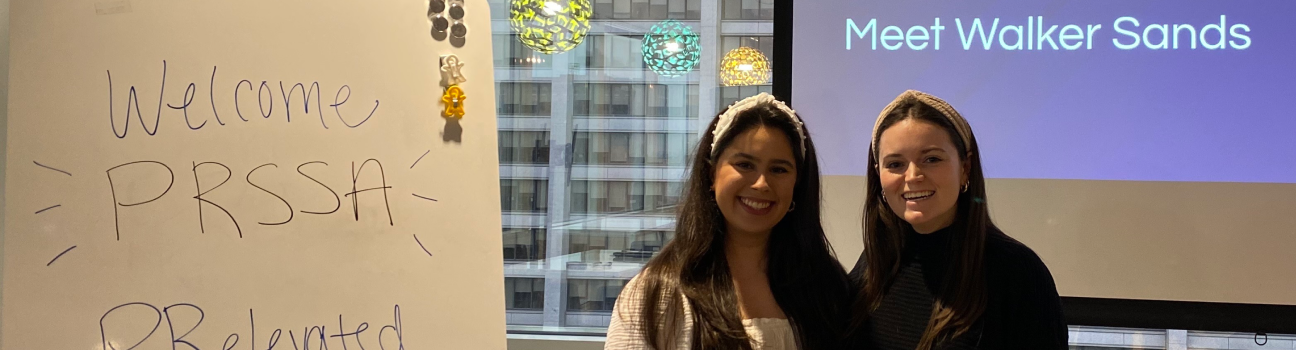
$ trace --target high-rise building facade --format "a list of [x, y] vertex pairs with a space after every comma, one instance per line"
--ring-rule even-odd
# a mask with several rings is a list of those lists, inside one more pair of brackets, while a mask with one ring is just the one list
[[[608, 324], [613, 304], [623, 285], [673, 236], [675, 209], [688, 160], [701, 128], [723, 107], [741, 98], [770, 90], [770, 83], [725, 87], [719, 78], [722, 55], [739, 47], [750, 47], [771, 58], [773, 0], [594, 0], [589, 35], [573, 50], [555, 54], [541, 54], [524, 45], [509, 26], [509, 1], [491, 0], [498, 101], [502, 223], [507, 319], [510, 328], [553, 327], [596, 333]], [[667, 20], [677, 20], [698, 35], [702, 53], [695, 68], [679, 77], [663, 77], [645, 65], [641, 45], [652, 26]]]

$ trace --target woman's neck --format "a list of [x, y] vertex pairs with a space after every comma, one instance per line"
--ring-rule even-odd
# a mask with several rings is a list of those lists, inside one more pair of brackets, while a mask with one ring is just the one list
[[744, 319], [768, 318], [783, 319], [788, 318], [778, 304], [770, 287], [767, 271], [767, 255], [770, 232], [758, 234], [740, 233], [731, 231], [726, 235], [725, 248], [726, 257], [733, 283], [740, 316]]
[[924, 225], [910, 225], [913, 227], [914, 231], [920, 234], [929, 234], [941, 230], [950, 226], [954, 223], [956, 214], [958, 209], [956, 204], [956, 206], [950, 209], [947, 213], [942, 215], [935, 220]]
[[730, 231], [726, 234], [725, 241], [725, 254], [731, 270], [738, 268], [757, 268], [762, 271], [765, 269], [770, 232], [758, 233], [742, 233]]

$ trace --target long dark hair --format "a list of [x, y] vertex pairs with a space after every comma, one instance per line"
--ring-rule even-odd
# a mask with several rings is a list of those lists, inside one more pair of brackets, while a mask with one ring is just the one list
[[[1004, 234], [992, 223], [987, 206], [985, 183], [977, 143], [969, 128], [966, 145], [953, 123], [938, 110], [916, 99], [899, 103], [879, 124], [877, 134], [903, 120], [912, 119], [930, 123], [947, 131], [968, 171], [968, 189], [958, 197], [949, 254], [950, 260], [941, 288], [934, 293], [935, 302], [929, 322], [917, 348], [923, 350], [930, 349], [941, 342], [968, 332], [985, 311], [987, 300], [984, 271], [984, 249], [987, 236]], [[864, 318], [879, 306], [900, 268], [900, 256], [905, 244], [905, 233], [913, 231], [913, 227], [892, 211], [885, 202], [879, 175], [879, 159], [876, 151], [871, 151], [868, 160], [867, 178], [868, 182], [863, 225], [866, 262], [861, 293], [854, 304], [856, 318], [852, 328], [860, 329]]]
[[[670, 349], [679, 337], [690, 337], [693, 349], [751, 349], [750, 342], [743, 326], [725, 252], [725, 220], [710, 190], [713, 183], [717, 160], [712, 151], [713, 132], [717, 123], [714, 119], [701, 138], [693, 156], [690, 172], [679, 209], [675, 238], [655, 257], [648, 262], [640, 276], [644, 303], [641, 312], [646, 342], [658, 349]], [[737, 135], [761, 125], [779, 130], [787, 136], [797, 158], [797, 177], [793, 195], [795, 206], [771, 231], [767, 251], [767, 275], [775, 301], [787, 316], [802, 350], [838, 348], [849, 320], [850, 284], [843, 268], [832, 252], [821, 224], [819, 168], [814, 147], [807, 133], [804, 156], [795, 149], [802, 141], [792, 121], [779, 108], [767, 103], [743, 111], [736, 117], [730, 130], [723, 135], [716, 148], [723, 151]], [[693, 334], [677, 334], [682, 321], [684, 301], [692, 308]]]

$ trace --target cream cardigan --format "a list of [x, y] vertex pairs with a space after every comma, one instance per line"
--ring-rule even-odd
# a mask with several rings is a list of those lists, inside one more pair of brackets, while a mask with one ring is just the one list
[[[694, 327], [691, 306], [687, 301], [683, 303], [683, 317], [678, 334], [685, 335], [674, 340], [672, 349], [655, 349], [645, 341], [645, 326], [640, 316], [640, 311], [644, 302], [644, 295], [636, 275], [622, 290], [615, 304], [607, 335], [604, 350], [687, 350], [691, 348], [691, 335]], [[743, 319], [743, 324], [754, 350], [797, 350], [796, 340], [790, 325], [786, 319], [762, 318], [758, 319]], [[665, 326], [660, 323], [658, 327]]]

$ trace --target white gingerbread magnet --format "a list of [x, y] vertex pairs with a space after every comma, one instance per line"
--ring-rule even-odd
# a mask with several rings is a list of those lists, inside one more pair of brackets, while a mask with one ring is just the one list
[[442, 56], [441, 61], [441, 71], [445, 74], [448, 85], [456, 85], [461, 84], [467, 81], [466, 77], [463, 76], [462, 69], [464, 65], [456, 55], [451, 54], [451, 55]]

